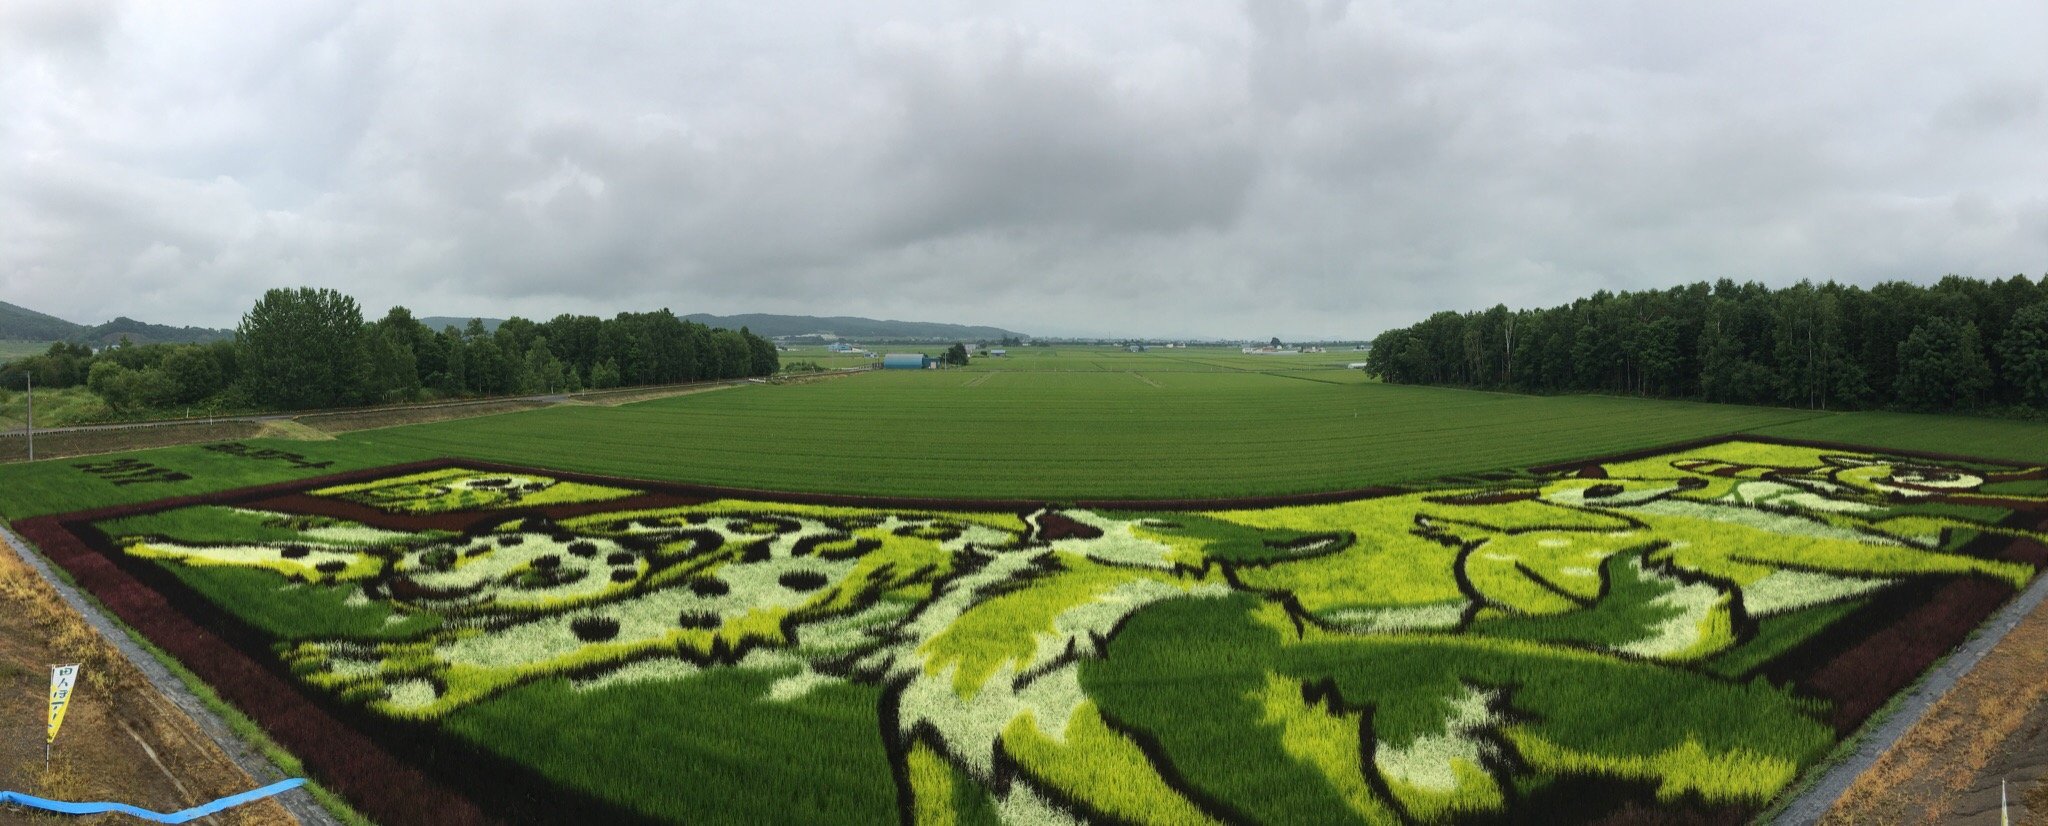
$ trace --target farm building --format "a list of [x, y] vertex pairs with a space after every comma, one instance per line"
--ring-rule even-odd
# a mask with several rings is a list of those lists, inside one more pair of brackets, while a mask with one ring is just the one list
[[923, 369], [928, 366], [929, 358], [923, 354], [917, 353], [894, 353], [883, 356], [882, 365], [883, 369]]
[[990, 356], [997, 357], [1007, 357], [1007, 349], [994, 349], [989, 351], [988, 350]]

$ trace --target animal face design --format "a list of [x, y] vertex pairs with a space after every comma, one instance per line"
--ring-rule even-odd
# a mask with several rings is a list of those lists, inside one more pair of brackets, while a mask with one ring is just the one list
[[[587, 688], [650, 680], [682, 685], [713, 669], [747, 669], [775, 675], [765, 701], [792, 702], [833, 681], [882, 686], [884, 731], [906, 789], [941, 764], [982, 786], [1006, 819], [1052, 822], [1164, 812], [1194, 822], [1217, 814], [1177, 785], [1193, 768], [1161, 772], [1177, 741], [1133, 739], [1134, 719], [1172, 705], [1160, 692], [1211, 692], [1196, 706], [1221, 720], [1238, 704], [1252, 704], [1239, 740], [1276, 736], [1347, 794], [1341, 803], [1366, 820], [1501, 811], [1517, 773], [1655, 775], [1672, 794], [1747, 801], [1767, 800], [1834, 740], [1809, 703], [1782, 689], [1721, 680], [1701, 665], [1751, 643], [1766, 618], [1860, 598], [1914, 577], [1969, 576], [2025, 584], [2031, 566], [1952, 552], [1949, 531], [2029, 533], [1963, 520], [1919, 504], [1974, 495], [2001, 474], [1814, 449], [1730, 443], [1528, 482], [1276, 508], [1126, 512], [1050, 508], [1027, 514], [817, 506], [726, 500], [628, 510], [588, 507], [546, 518], [526, 505], [457, 532], [370, 526], [327, 517], [247, 510], [101, 526], [126, 553], [174, 565], [268, 570], [281, 587], [346, 591], [348, 609], [386, 618], [369, 629], [283, 639], [275, 652], [303, 681], [385, 716], [430, 722], [533, 681], [563, 679]], [[1739, 700], [1759, 734], [1750, 740], [1650, 723], [1628, 743], [1577, 736], [1566, 690], [1545, 694], [1549, 685], [1627, 685], [1630, 702], [1680, 707]], [[1257, 663], [1241, 686], [1221, 667], [1191, 681], [1155, 674], [1171, 656], [1118, 654], [1119, 639], [1148, 616], [1219, 623], [1218, 663]], [[469, 503], [470, 491], [442, 480], [386, 490], [390, 502]], [[191, 524], [237, 522], [235, 542], [191, 534]], [[1347, 663], [1412, 661], [1414, 669], [1349, 673]], [[561, 490], [539, 475], [520, 484], [526, 501]]]

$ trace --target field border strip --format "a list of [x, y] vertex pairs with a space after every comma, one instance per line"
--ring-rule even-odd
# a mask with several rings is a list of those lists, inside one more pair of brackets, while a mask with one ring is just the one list
[[1853, 734], [1855, 749], [1811, 782], [1806, 788], [1784, 805], [1770, 822], [1782, 826], [1802, 826], [1819, 821], [1861, 776], [1927, 715], [1937, 701], [1942, 698], [2015, 628], [2048, 599], [2048, 573], [2042, 574], [1988, 619], [1980, 623], [1974, 633], [1899, 697], [1893, 711], [1874, 727]]
[[[74, 585], [56, 573], [37, 547], [8, 527], [0, 524], [0, 540], [58, 594], [59, 598], [130, 663], [168, 702], [192, 719], [197, 726], [234, 764], [260, 783], [285, 778], [285, 774], [274, 762], [233, 732], [232, 728], [158, 659], [142, 649], [122, 623], [106, 615]], [[301, 823], [310, 826], [340, 826], [342, 822], [308, 795], [278, 797], [276, 801]]]

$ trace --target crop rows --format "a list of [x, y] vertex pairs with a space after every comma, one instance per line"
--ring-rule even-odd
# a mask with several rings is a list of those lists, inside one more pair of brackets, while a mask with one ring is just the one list
[[1000, 373], [972, 387], [961, 373], [943, 374], [880, 374], [798, 387], [750, 388], [609, 409], [565, 408], [365, 434], [354, 438], [385, 447], [644, 478], [708, 481], [745, 487], [884, 495], [1053, 498], [1227, 496], [1344, 489], [1508, 466], [1526, 465], [1765, 427], [1806, 416], [1793, 411], [1591, 397], [1550, 399], [1378, 385], [1339, 385], [1274, 375], [1143, 373], [1149, 384], [1124, 373]]

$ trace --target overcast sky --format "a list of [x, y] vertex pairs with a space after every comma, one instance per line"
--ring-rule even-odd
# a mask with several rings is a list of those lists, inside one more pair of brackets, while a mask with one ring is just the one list
[[421, 315], [606, 314], [629, 309], [836, 314], [993, 324], [1039, 334], [1365, 337], [1441, 309], [1547, 305], [1601, 289], [1658, 287], [1699, 279], [1875, 281], [2048, 272], [2048, 3], [1232, 2], [1143, 2], [153, 3], [0, 1], [0, 299], [90, 324], [121, 314], [165, 323], [232, 326], [265, 287], [307, 284], [351, 292], [372, 316], [399, 302]]

